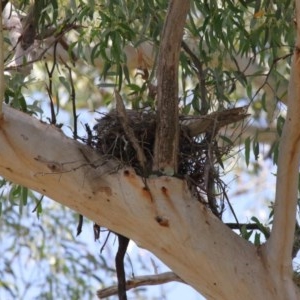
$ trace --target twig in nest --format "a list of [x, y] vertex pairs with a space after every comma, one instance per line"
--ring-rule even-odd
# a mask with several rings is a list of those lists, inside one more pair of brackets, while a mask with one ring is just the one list
[[120, 95], [117, 90], [115, 90], [116, 102], [116, 108], [119, 119], [125, 133], [130, 142], [135, 150], [137, 154], [137, 158], [143, 170], [145, 170], [146, 158], [144, 153], [141, 147], [140, 146], [138, 141], [132, 128], [129, 124], [128, 116], [127, 116], [125, 107], [122, 99]]
[[[129, 280], [126, 283], [126, 290], [129, 290], [140, 286], [151, 285], [158, 285], [174, 281], [180, 282], [184, 283], [185, 282], [174, 273], [172, 272], [166, 272], [159, 274], [155, 275], [139, 276]], [[112, 286], [107, 288], [100, 290], [97, 291], [97, 295], [99, 299], [101, 299], [117, 294], [118, 290], [118, 286]]]

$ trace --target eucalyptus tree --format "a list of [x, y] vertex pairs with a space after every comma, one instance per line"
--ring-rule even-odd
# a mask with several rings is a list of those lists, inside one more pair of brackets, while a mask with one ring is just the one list
[[[2, 49], [1, 94], [4, 102], [1, 108], [0, 135], [0, 167], [3, 228], [12, 229], [11, 239], [35, 232], [17, 220], [12, 204], [18, 204], [21, 215], [32, 204], [35, 212], [50, 215], [49, 227], [40, 228], [45, 240], [49, 232], [70, 231], [62, 220], [67, 211], [53, 213], [41, 200], [46, 196], [93, 221], [96, 239], [103, 227], [118, 235], [119, 245], [116, 260], [118, 287], [99, 291], [98, 296], [118, 293], [120, 299], [126, 299], [126, 289], [143, 284], [145, 278], [124, 279], [123, 260], [129, 239], [159, 257], [172, 271], [147, 277], [147, 283], [151, 284], [173, 280], [185, 282], [209, 299], [298, 299], [300, 294], [297, 281], [298, 275], [293, 260], [299, 251], [297, 214], [298, 196], [300, 90], [299, 85], [299, 39], [300, 9], [298, 3], [287, 0], [276, 3], [268, 1], [164, 1], [58, 1], [44, 0], [15, 2], [2, 1]], [[228, 168], [227, 157], [238, 157], [237, 153], [244, 149], [244, 165], [249, 165], [261, 155], [278, 166], [276, 192], [270, 211], [270, 223], [264, 226], [255, 215], [253, 224], [241, 224], [227, 193], [227, 186], [220, 175], [234, 170]], [[79, 256], [84, 263], [74, 263], [74, 253], [68, 237], [62, 249], [68, 253], [66, 263], [56, 259], [55, 268], [63, 264], [58, 281], [47, 275], [45, 279], [51, 288], [40, 292], [40, 296], [51, 298], [63, 293], [77, 298], [89, 294], [88, 277], [102, 282], [92, 270], [98, 262], [95, 258]], [[96, 123], [80, 125], [80, 112], [84, 108], [95, 110]], [[48, 246], [25, 242], [25, 248], [38, 247], [40, 255], [30, 256], [38, 261], [53, 250]], [[10, 265], [15, 244], [9, 243], [10, 258], [1, 272], [8, 271], [17, 279]], [[232, 211], [236, 223], [226, 223], [221, 219], [225, 208]], [[68, 111], [72, 119], [71, 124], [60, 123], [59, 118], [62, 111]], [[39, 101], [31, 101], [42, 94], [49, 106], [48, 116]], [[15, 296], [17, 292], [7, 282], [2, 281], [5, 290]], [[15, 255], [22, 260], [24, 253], [16, 247]], [[104, 259], [100, 264], [107, 272], [111, 272]], [[263, 153], [262, 144], [267, 144], [268, 153]], [[79, 217], [78, 233], [83, 228]], [[256, 231], [254, 242], [250, 236]], [[70, 128], [68, 137], [64, 128]], [[80, 281], [80, 272], [86, 274]]]

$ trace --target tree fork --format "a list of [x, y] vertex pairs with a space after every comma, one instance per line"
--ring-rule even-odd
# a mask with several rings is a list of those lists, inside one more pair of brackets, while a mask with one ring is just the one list
[[[132, 168], [120, 169], [117, 162], [101, 156], [89, 147], [67, 137], [55, 126], [43, 123], [30, 116], [4, 105], [3, 110], [3, 118], [0, 128], [0, 175], [11, 181], [37, 191], [78, 212], [102, 226], [126, 236], [153, 253], [171, 268], [181, 278], [209, 299], [260, 299], [262, 295], [267, 300], [294, 299], [286, 297], [285, 287], [287, 283], [282, 280], [276, 281], [276, 275], [267, 266], [265, 258], [257, 248], [234, 233], [191, 195], [185, 181], [177, 178], [164, 176], [147, 179], [148, 191], [142, 178], [136, 175]], [[288, 278], [290, 290], [300, 298], [299, 288]], [[155, 219], [160, 215], [166, 222], [160, 223]]]

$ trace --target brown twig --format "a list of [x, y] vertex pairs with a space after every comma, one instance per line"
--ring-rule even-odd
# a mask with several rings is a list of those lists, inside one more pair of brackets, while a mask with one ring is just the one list
[[70, 96], [72, 104], [73, 122], [74, 127], [73, 132], [73, 138], [76, 139], [78, 138], [78, 134], [77, 123], [78, 116], [76, 112], [76, 93], [74, 85], [74, 83], [72, 75], [72, 70], [65, 62], [65, 65], [69, 72], [69, 76], [71, 88], [71, 91]]
[[57, 43], [55, 43], [54, 48], [54, 60], [51, 69], [49, 68], [47, 63], [45, 63], [45, 65], [49, 80], [49, 86], [47, 87], [47, 91], [49, 96], [50, 102], [51, 118], [50, 123], [55, 125], [56, 123], [56, 116], [54, 108], [54, 104], [52, 96], [52, 89], [53, 81], [52, 79], [56, 64], [56, 49]]
[[126, 276], [124, 266], [124, 259], [127, 249], [129, 243], [129, 239], [123, 235], [117, 234], [118, 238], [119, 246], [118, 244], [118, 249], [115, 260], [116, 268], [118, 283], [118, 294], [119, 300], [127, 300], [126, 287]]
[[247, 106], [242, 107], [234, 108], [212, 113], [206, 116], [183, 116], [180, 120], [180, 124], [183, 130], [187, 131], [190, 137], [194, 137], [204, 132], [209, 133], [216, 135], [221, 127], [240, 121], [246, 118], [250, 114], [247, 114]]
[[77, 236], [79, 236], [82, 231], [83, 221], [83, 215], [79, 214], [77, 229], [76, 237]]
[[[172, 272], [167, 272], [159, 274], [156, 275], [138, 276], [132, 279], [126, 281], [126, 290], [129, 290], [140, 286], [151, 285], [158, 285], [174, 281], [183, 283], [185, 282], [174, 273]], [[98, 290], [97, 293], [98, 298], [101, 299], [117, 294], [119, 288], [115, 285], [101, 290]]]
[[124, 131], [127, 137], [135, 150], [136, 151], [138, 160], [143, 170], [145, 170], [146, 160], [145, 154], [140, 146], [138, 141], [133, 130], [129, 125], [129, 122], [125, 107], [122, 99], [119, 93], [115, 89], [116, 107], [118, 117], [122, 125]]

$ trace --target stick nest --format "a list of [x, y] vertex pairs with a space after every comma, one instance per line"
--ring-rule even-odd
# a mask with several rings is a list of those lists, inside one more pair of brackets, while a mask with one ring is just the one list
[[[181, 125], [179, 149], [178, 158], [179, 162], [178, 177], [186, 179], [192, 192], [198, 200], [205, 204], [216, 216], [221, 217], [224, 207], [225, 185], [220, 177], [219, 170], [222, 165], [222, 157], [230, 152], [230, 146], [218, 146], [216, 139], [216, 134], [210, 131], [204, 132], [194, 137], [189, 135], [188, 126]], [[132, 142], [129, 138], [123, 123], [116, 110], [113, 110], [96, 121], [98, 122], [94, 127], [93, 132], [90, 132], [89, 140], [89, 144], [108, 159], [114, 159], [119, 161], [120, 167], [129, 166], [135, 169], [137, 174], [146, 178], [153, 174], [152, 170], [153, 152], [155, 138], [156, 124], [156, 116], [155, 112], [151, 112], [126, 110], [128, 124], [132, 129], [140, 147], [144, 153], [147, 162], [144, 168], [142, 168], [135, 148], [133, 147]], [[186, 117], [181, 117], [180, 122], [182, 124], [186, 123]]]

